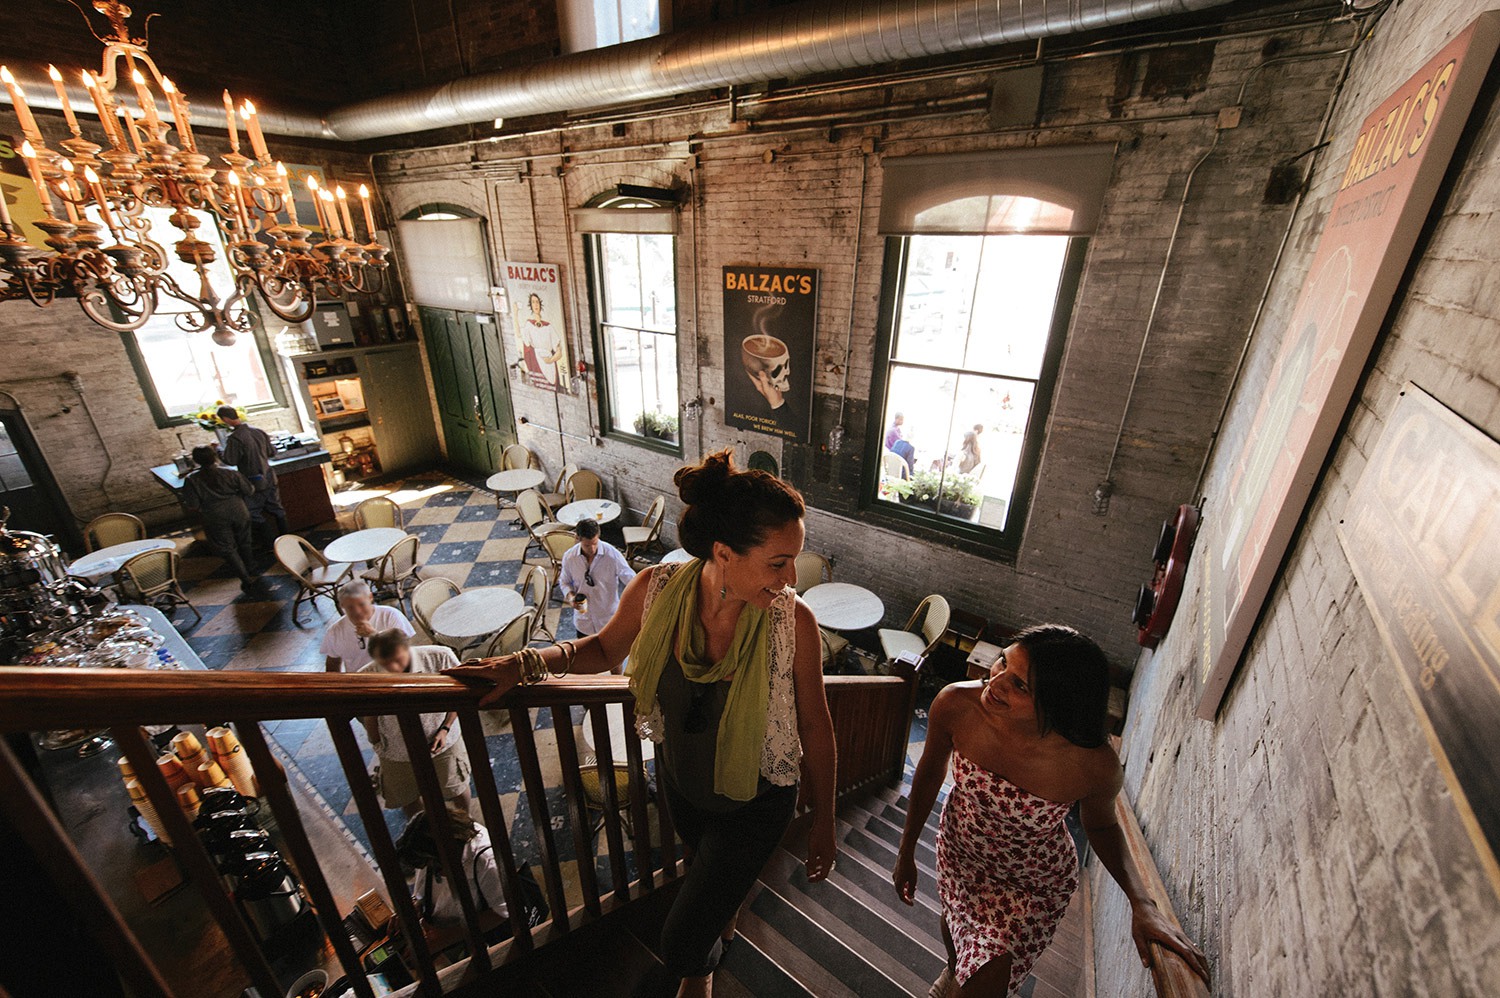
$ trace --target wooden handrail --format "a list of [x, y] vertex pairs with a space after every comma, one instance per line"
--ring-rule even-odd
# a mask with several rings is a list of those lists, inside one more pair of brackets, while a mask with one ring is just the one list
[[[1116, 819], [1124, 834], [1126, 847], [1126, 861], [1130, 863], [1159, 910], [1180, 931], [1181, 924], [1132, 807], [1123, 790], [1117, 795], [1115, 805]], [[1154, 942], [1148, 944], [1151, 961], [1151, 972], [1156, 993], [1161, 998], [1210, 998], [1209, 986], [1176, 951]]]
[[[73, 669], [0, 667], [0, 732], [196, 721], [206, 716], [269, 719], [366, 716], [412, 710], [427, 712], [472, 708], [491, 687], [439, 675], [230, 671], [151, 671], [116, 669]], [[624, 676], [571, 676], [513, 690], [502, 706], [544, 706], [622, 702], [630, 696]]]
[[[287, 850], [319, 908], [331, 939], [341, 932], [327, 884], [260, 723], [279, 719], [316, 718], [326, 723], [393, 904], [404, 924], [419, 924], [388, 827], [354, 732], [353, 717], [396, 715], [425, 810], [445, 816], [441, 787], [417, 715], [451, 710], [459, 713], [458, 735], [469, 749], [479, 803], [502, 867], [502, 887], [512, 915], [513, 938], [501, 951], [507, 961], [666, 883], [680, 874], [675, 830], [664, 799], [658, 799], [656, 830], [649, 825], [644, 757], [637, 738], [626, 736], [624, 759], [613, 759], [606, 705], [623, 704], [628, 731], [635, 701], [623, 676], [571, 676], [513, 689], [489, 708], [508, 710], [551, 918], [535, 931], [522, 918], [516, 865], [478, 711], [479, 700], [493, 687], [444, 675], [291, 673], [248, 671], [166, 671], [0, 667], [0, 733], [77, 728], [108, 728], [127, 753], [155, 810], [231, 945], [262, 993], [275, 986], [265, 957], [161, 772], [141, 725], [229, 721], [237, 729], [284, 830]], [[900, 775], [916, 692], [916, 672], [898, 664], [896, 676], [826, 676], [839, 758], [837, 788], [840, 794]], [[583, 906], [572, 907], [556, 856], [553, 817], [563, 818], [581, 855], [592, 851], [591, 811], [580, 776], [590, 766], [598, 775], [610, 873], [609, 893], [601, 893], [591, 863], [579, 869]], [[554, 816], [532, 728], [531, 708], [547, 708], [553, 716], [565, 796], [563, 810]], [[474, 972], [488, 967], [475, 898], [457, 890]], [[420, 933], [408, 937], [422, 995], [437, 996], [443, 980]], [[585, 706], [597, 758], [591, 763], [579, 757], [571, 710]], [[113, 949], [127, 953], [141, 949], [127, 927], [105, 921], [99, 929]], [[442, 865], [457, 884], [458, 858], [447, 837], [439, 836]], [[98, 883], [77, 876], [77, 903], [100, 902]], [[629, 771], [629, 801], [620, 798], [614, 776], [617, 767]], [[357, 956], [340, 940], [335, 947], [347, 969], [357, 963]], [[630, 810], [629, 842], [621, 831], [621, 808]], [[148, 965], [144, 993], [165, 993], [150, 980]], [[69, 872], [87, 872], [75, 854]]]

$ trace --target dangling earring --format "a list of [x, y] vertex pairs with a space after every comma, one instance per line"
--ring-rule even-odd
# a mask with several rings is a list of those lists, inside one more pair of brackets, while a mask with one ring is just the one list
[[720, 595], [721, 601], [727, 599], [727, 586], [721, 585], [720, 591]]

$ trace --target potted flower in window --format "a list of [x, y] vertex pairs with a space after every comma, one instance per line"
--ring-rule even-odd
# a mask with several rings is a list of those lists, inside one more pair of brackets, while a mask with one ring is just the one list
[[[219, 416], [217, 411], [219, 407], [225, 405], [224, 400], [218, 400], [196, 412], [187, 414], [184, 418], [193, 422], [201, 428], [214, 433], [220, 448], [225, 444], [230, 428]], [[246, 419], [245, 408], [236, 406], [236, 412], [239, 419]]]
[[679, 421], [677, 417], [648, 410], [638, 414], [633, 423], [635, 432], [643, 437], [676, 443], [678, 436]]
[[973, 476], [924, 470], [916, 472], [908, 479], [887, 482], [888, 491], [898, 496], [903, 504], [921, 508], [967, 520], [972, 519], [981, 499], [977, 480]]

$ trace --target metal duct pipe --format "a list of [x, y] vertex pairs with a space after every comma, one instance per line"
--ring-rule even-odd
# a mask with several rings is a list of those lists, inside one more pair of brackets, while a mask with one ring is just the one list
[[[477, 74], [443, 84], [356, 102], [320, 115], [258, 105], [263, 131], [286, 136], [352, 141], [551, 112], [588, 110], [729, 86], [856, 69], [1103, 28], [1221, 6], [1234, 0], [807, 0], [801, 3], [676, 33], [548, 60], [529, 66]], [[39, 108], [59, 106], [40, 68], [27, 67], [29, 97]], [[199, 101], [192, 114], [194, 125], [223, 126], [213, 102]], [[76, 109], [88, 108], [88, 97], [79, 89], [72, 99]]]
[[861, 68], [1089, 30], [1220, 6], [1229, 0], [888, 0], [812, 0], [802, 3], [664, 36], [553, 59], [530, 66], [478, 74], [444, 84], [358, 102], [334, 110], [325, 117], [328, 129], [341, 140], [360, 140], [504, 118], [605, 107], [726, 86]]

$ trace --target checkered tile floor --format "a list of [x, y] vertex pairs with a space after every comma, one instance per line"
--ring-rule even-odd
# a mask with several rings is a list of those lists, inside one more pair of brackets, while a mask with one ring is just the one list
[[[318, 649], [324, 629], [337, 618], [337, 612], [326, 599], [301, 609], [299, 623], [291, 613], [297, 583], [278, 566], [265, 573], [266, 594], [244, 594], [218, 558], [195, 551], [182, 561], [183, 588], [204, 618], [197, 624], [189, 611], [180, 608], [172, 618], [190, 644], [210, 669], [274, 671], [320, 671], [324, 660]], [[402, 504], [408, 531], [422, 538], [419, 553], [423, 577], [448, 577], [464, 587], [516, 585], [525, 566], [526, 532], [510, 511], [498, 511], [494, 494], [467, 483], [440, 475], [425, 475], [364, 492], [339, 494], [339, 522], [304, 534], [319, 549], [352, 525], [352, 507], [369, 495], [385, 494]], [[304, 790], [323, 803], [368, 857], [369, 844], [325, 723], [320, 720], [281, 720], [264, 725]], [[486, 733], [497, 786], [518, 858], [538, 869], [535, 833], [508, 722], [486, 714]], [[567, 812], [550, 711], [536, 711], [533, 723], [559, 854], [572, 900], [576, 903], [577, 860], [565, 816]], [[575, 635], [571, 610], [561, 609], [555, 592], [547, 614], [549, 626], [561, 639]], [[600, 883], [610, 882], [606, 845], [602, 834], [597, 838], [595, 862]], [[404, 817], [393, 810], [385, 815], [393, 834], [398, 833]], [[581, 708], [576, 708], [574, 726], [583, 718]], [[366, 748], [367, 765], [374, 754]]]

